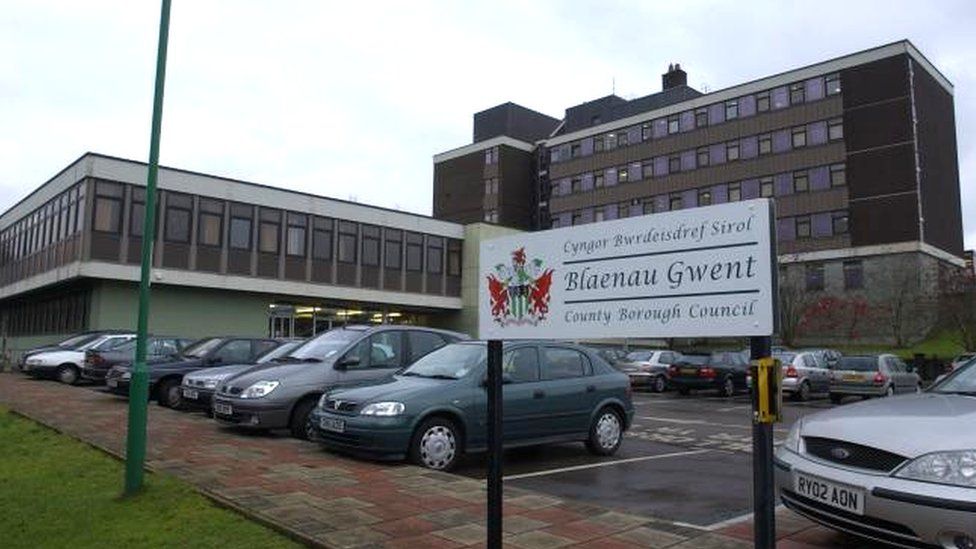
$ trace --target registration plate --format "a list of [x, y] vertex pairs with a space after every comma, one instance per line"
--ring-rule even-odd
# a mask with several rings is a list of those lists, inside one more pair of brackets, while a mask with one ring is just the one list
[[683, 368], [680, 370], [681, 374], [688, 375], [697, 375], [698, 371], [697, 369], [691, 368]]
[[118, 381], [115, 379], [110, 379], [106, 381], [107, 386], [112, 388], [116, 388], [118, 385]]
[[320, 418], [320, 428], [324, 430], [339, 433], [343, 433], [345, 425], [344, 420], [329, 418]]
[[846, 374], [841, 378], [845, 381], [863, 381], [864, 379], [863, 375], [857, 374]]
[[862, 489], [836, 483], [797, 472], [794, 476], [794, 490], [798, 494], [821, 503], [859, 515], [864, 515], [864, 490]]
[[186, 398], [195, 400], [198, 399], [199, 395], [198, 391], [192, 389], [184, 388], [182, 392], [184, 397]]
[[214, 406], [214, 412], [218, 414], [225, 415], [229, 416], [232, 415], [232, 406], [227, 404], [215, 403]]

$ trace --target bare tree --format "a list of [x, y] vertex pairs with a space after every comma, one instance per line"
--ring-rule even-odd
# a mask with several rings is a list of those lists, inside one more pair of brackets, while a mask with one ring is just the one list
[[910, 341], [924, 335], [937, 324], [938, 318], [939, 300], [937, 295], [930, 295], [921, 290], [921, 276], [916, 265], [909, 264], [901, 268], [894, 267], [886, 269], [880, 273], [876, 282], [880, 288], [873, 309], [880, 314], [883, 323], [896, 347], [902, 348], [908, 345]]
[[807, 310], [813, 301], [812, 297], [795, 277], [781, 276], [779, 290], [779, 314], [780, 318], [779, 335], [784, 345], [792, 346], [796, 340]]
[[939, 282], [945, 292], [942, 301], [942, 317], [943, 323], [954, 335], [955, 342], [968, 351], [976, 351], [976, 280], [974, 280], [973, 273], [961, 269], [954, 272], [949, 273]]

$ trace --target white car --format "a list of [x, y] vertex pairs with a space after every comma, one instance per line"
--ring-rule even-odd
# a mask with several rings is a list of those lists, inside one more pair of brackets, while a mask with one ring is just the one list
[[647, 387], [656, 392], [664, 392], [668, 386], [668, 367], [680, 360], [681, 354], [675, 351], [665, 350], [637, 350], [631, 352], [617, 364], [617, 368], [630, 377], [631, 385], [635, 387]]
[[35, 354], [27, 358], [24, 365], [24, 371], [33, 377], [46, 378], [55, 378], [66, 384], [75, 384], [80, 378], [81, 372], [85, 359], [85, 350], [95, 350], [106, 351], [136, 338], [135, 334], [128, 333], [104, 334], [85, 345], [74, 349], [43, 352]]

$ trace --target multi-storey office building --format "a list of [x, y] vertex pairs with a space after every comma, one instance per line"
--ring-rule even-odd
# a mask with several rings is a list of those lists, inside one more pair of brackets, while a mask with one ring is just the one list
[[[880, 339], [890, 322], [882, 313], [906, 319], [905, 330], [916, 334], [934, 323], [932, 307], [906, 315], [891, 303], [895, 295], [919, 294], [918, 302], [931, 302], [944, 272], [963, 265], [962, 229], [952, 85], [910, 42], [902, 41], [705, 94], [686, 86], [686, 73], [674, 65], [663, 77], [663, 92], [629, 101], [614, 95], [572, 107], [550, 134], [522, 147], [535, 152], [536, 164], [531, 177], [506, 182], [498, 191], [500, 210], [483, 210], [485, 221], [545, 229], [767, 196], [776, 199], [778, 248], [785, 287], [801, 290], [799, 321], [813, 327], [817, 317], [843, 316], [840, 322], [820, 321], [817, 336], [857, 337], [857, 323], [845, 319], [855, 306], [866, 317], [860, 333]], [[435, 156], [435, 201], [449, 206], [434, 210], [437, 217], [455, 220], [457, 213], [443, 197], [459, 189], [458, 181], [441, 177], [443, 168], [463, 161], [472, 163], [484, 144], [480, 142]], [[534, 188], [533, 216], [506, 209], [505, 192], [517, 193]], [[471, 167], [463, 183], [471, 188], [484, 184], [485, 197], [495, 190], [486, 174]], [[814, 308], [835, 307], [838, 312], [818, 313]]]
[[[150, 329], [156, 332], [195, 337], [217, 333], [306, 337], [340, 323], [441, 323], [460, 311], [462, 226], [432, 218], [175, 169], [160, 168], [157, 220]], [[40, 341], [80, 330], [134, 327], [135, 321], [145, 208], [146, 164], [89, 153], [80, 158], [0, 216], [0, 334], [10, 354]]]

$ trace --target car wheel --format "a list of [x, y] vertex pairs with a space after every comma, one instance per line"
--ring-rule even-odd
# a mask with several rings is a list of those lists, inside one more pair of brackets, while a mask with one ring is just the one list
[[666, 389], [666, 379], [662, 376], [658, 376], [654, 378], [652, 387], [654, 392], [659, 393], [663, 393]]
[[608, 407], [600, 410], [590, 428], [589, 437], [586, 443], [587, 449], [592, 453], [597, 455], [606, 456], [613, 455], [617, 450], [621, 444], [623, 431], [622, 422], [618, 414], [612, 409]]
[[830, 393], [829, 397], [832, 404], [839, 404], [841, 403], [843, 399], [843, 395], [834, 393]]
[[79, 378], [79, 373], [77, 367], [71, 364], [66, 364], [59, 367], [57, 374], [58, 380], [63, 383], [70, 385], [76, 384]]
[[312, 399], [308, 399], [299, 403], [293, 412], [289, 427], [290, 432], [292, 437], [303, 440], [310, 440], [314, 434], [314, 427], [311, 421], [311, 413], [316, 405], [316, 401]]
[[157, 401], [160, 406], [174, 409], [179, 408], [182, 402], [182, 397], [180, 385], [180, 381], [173, 379], [167, 379], [159, 386], [157, 396]]
[[423, 422], [415, 432], [410, 449], [411, 460], [418, 465], [433, 470], [449, 471], [455, 466], [461, 453], [459, 431], [454, 422], [446, 418], [434, 417]]
[[796, 397], [798, 401], [804, 402], [808, 401], [810, 398], [811, 389], [808, 381], [802, 381], [800, 387], [796, 393]]
[[733, 379], [730, 377], [726, 377], [721, 388], [719, 392], [720, 396], [725, 397], [730, 397], [734, 395], [735, 389]]
[[889, 397], [894, 395], [895, 393], [893, 385], [890, 385], [886, 388], [884, 397]]
[[691, 392], [690, 388], [686, 387], [680, 387], [679, 386], [678, 391], [681, 396], [688, 396]]

